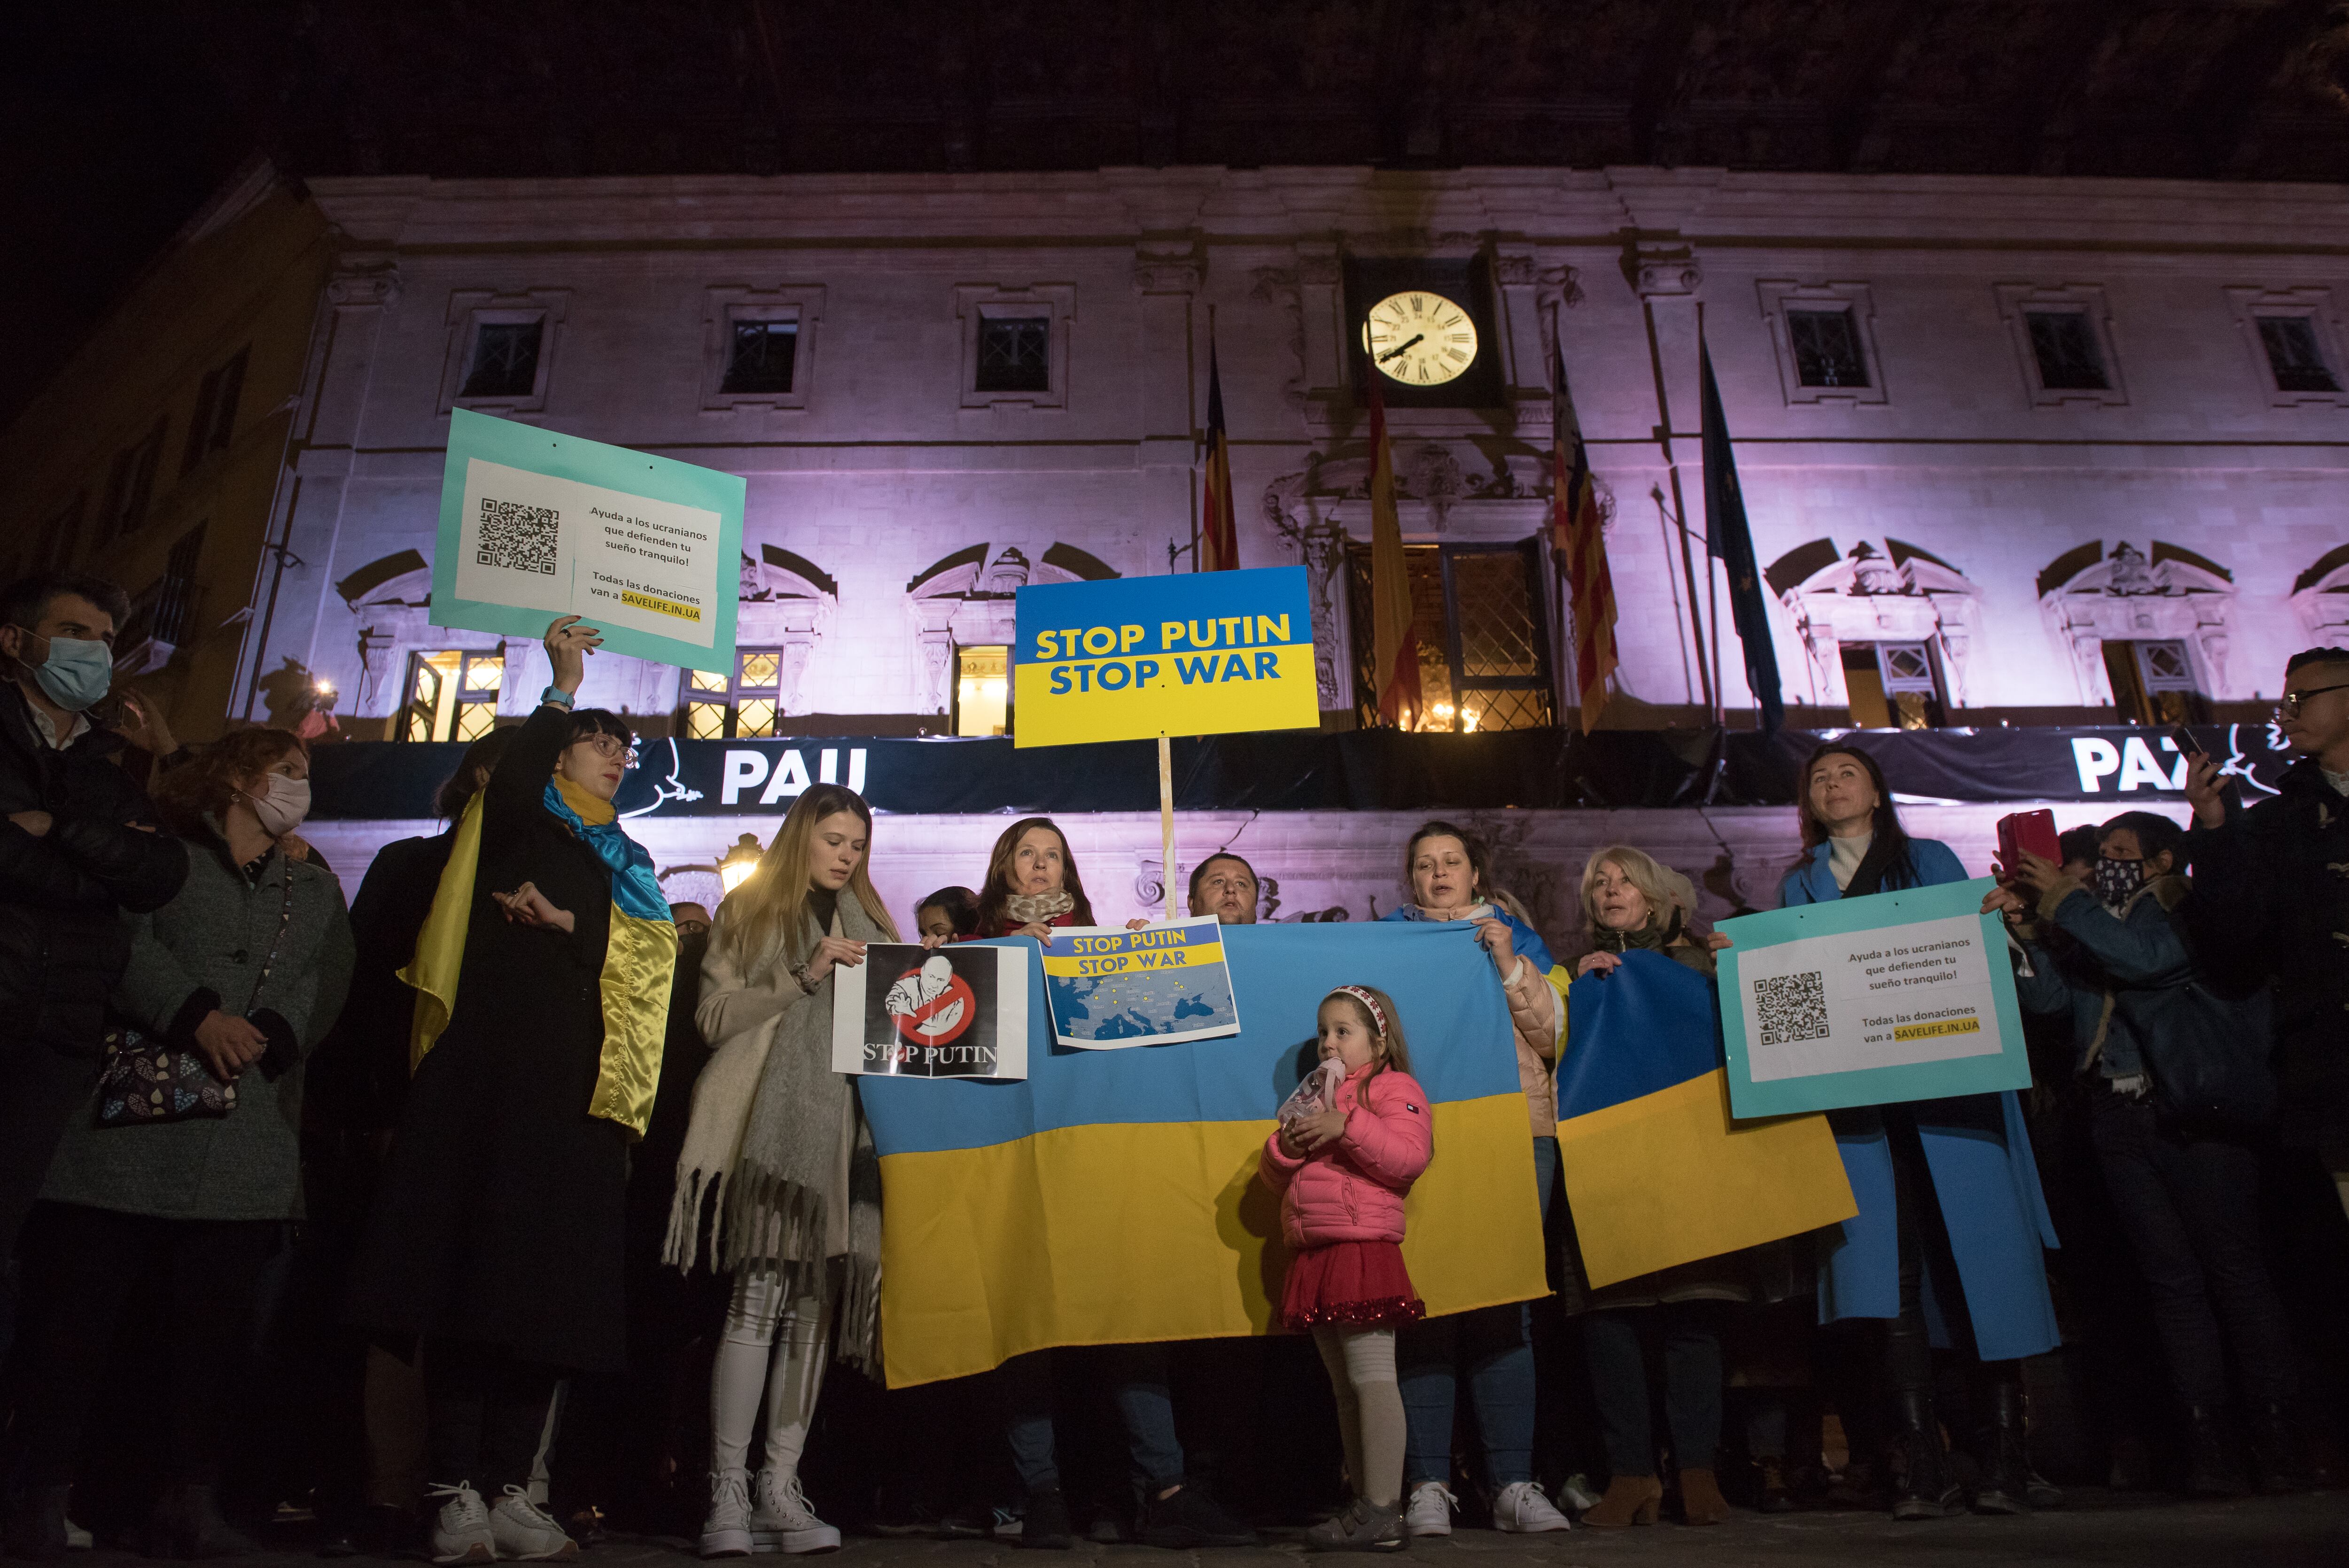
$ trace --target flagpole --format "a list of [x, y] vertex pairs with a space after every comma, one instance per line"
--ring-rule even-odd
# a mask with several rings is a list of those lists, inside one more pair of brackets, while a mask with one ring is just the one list
[[1698, 610], [1695, 577], [1685, 521], [1685, 505], [1679, 468], [1671, 445], [1672, 424], [1652, 301], [1642, 301], [1660, 419], [1658, 433], [1661, 452], [1667, 464], [1675, 523], [1679, 531], [1692, 637], [1693, 651], [1704, 706], [1709, 714], [1714, 709], [1715, 686], [1706, 660], [1703, 620]]
[[[1720, 572], [1713, 567], [1713, 521], [1708, 515], [1707, 584], [1707, 614], [1710, 624], [1711, 656], [1711, 682], [1713, 699], [1713, 724], [1725, 727], [1725, 693], [1723, 686], [1718, 593]], [[1704, 304], [1701, 299], [1696, 303], [1701, 354], [1704, 341]]]
[[1170, 738], [1162, 730], [1157, 738], [1157, 755], [1162, 842], [1163, 889], [1165, 902], [1165, 920], [1171, 923], [1178, 919], [1175, 887], [1176, 876]]

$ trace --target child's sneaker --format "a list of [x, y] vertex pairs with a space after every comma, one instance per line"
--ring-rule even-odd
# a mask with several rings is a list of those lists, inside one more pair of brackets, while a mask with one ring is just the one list
[[525, 1488], [510, 1485], [488, 1513], [496, 1556], [510, 1561], [543, 1561], [575, 1558], [580, 1551], [577, 1543], [530, 1495]]
[[1342, 1513], [1308, 1531], [1304, 1542], [1309, 1551], [1401, 1552], [1408, 1545], [1402, 1515], [1396, 1509], [1358, 1498]]
[[1494, 1529], [1505, 1532], [1530, 1533], [1568, 1531], [1572, 1524], [1531, 1481], [1520, 1481], [1503, 1488], [1494, 1501], [1492, 1511]]
[[445, 1500], [440, 1508], [429, 1536], [434, 1563], [441, 1564], [493, 1563], [497, 1551], [487, 1509], [481, 1494], [471, 1489], [468, 1480], [431, 1487], [428, 1496]]
[[750, 1556], [753, 1548], [747, 1473], [740, 1468], [710, 1472], [711, 1498], [699, 1539], [699, 1555], [705, 1559]]
[[795, 1472], [787, 1476], [763, 1468], [756, 1479], [756, 1499], [750, 1523], [754, 1550], [761, 1552], [780, 1552], [788, 1555], [833, 1552], [841, 1547], [841, 1532], [817, 1518], [804, 1495]]
[[1441, 1481], [1427, 1480], [1413, 1488], [1407, 1501], [1404, 1522], [1410, 1536], [1447, 1536], [1453, 1532], [1452, 1512], [1457, 1500]]

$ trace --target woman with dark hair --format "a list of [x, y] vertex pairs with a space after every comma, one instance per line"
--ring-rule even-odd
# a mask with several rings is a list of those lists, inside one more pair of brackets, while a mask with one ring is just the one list
[[72, 1481], [85, 1414], [136, 1286], [160, 1279], [166, 1311], [140, 1339], [165, 1345], [168, 1443], [148, 1549], [156, 1555], [217, 1556], [259, 1549], [222, 1519], [215, 1494], [263, 1272], [288, 1222], [302, 1218], [299, 1142], [303, 1059], [341, 1006], [351, 967], [351, 937], [339, 887], [326, 872], [287, 857], [282, 844], [308, 810], [307, 749], [285, 731], [248, 730], [230, 735], [160, 781], [155, 799], [163, 824], [186, 844], [191, 872], [178, 894], [155, 913], [129, 917], [130, 960], [111, 997], [119, 1053], [147, 1056], [164, 1047], [194, 1053], [235, 1097], [225, 1115], [121, 1122], [123, 1090], [109, 1070], [86, 1114], [72, 1120], [51, 1164], [27, 1240], [27, 1387], [19, 1407], [16, 1444], [31, 1464], [30, 1487], [62, 1491]]
[[[1497, 1530], [1542, 1533], [1568, 1529], [1569, 1523], [1534, 1483], [1532, 1464], [1536, 1408], [1536, 1372], [1527, 1305], [1510, 1304], [1406, 1326], [1398, 1335], [1399, 1373], [1406, 1414], [1405, 1526], [1411, 1535], [1449, 1535], [1454, 1498], [1448, 1491], [1455, 1402], [1464, 1365], [1472, 1389]], [[1431, 820], [1407, 840], [1402, 870], [1407, 900], [1382, 919], [1473, 923], [1467, 934], [1492, 956], [1510, 1013], [1514, 1047], [1527, 1102], [1537, 1197], [1546, 1216], [1557, 1167], [1556, 1091], [1552, 1070], [1564, 1015], [1562, 972], [1552, 981], [1553, 960], [1541, 936], [1494, 900], [1485, 846], [1475, 835], [1447, 821]]]
[[423, 1338], [429, 1447], [441, 1505], [431, 1538], [437, 1562], [572, 1556], [578, 1547], [525, 1491], [554, 1386], [563, 1373], [625, 1364], [625, 1220], [630, 1144], [644, 1132], [657, 1081], [678, 937], [648, 855], [619, 828], [612, 800], [634, 759], [629, 726], [615, 713], [572, 707], [598, 633], [567, 615], [551, 624], [543, 642], [554, 680], [459, 821], [448, 862], [405, 976], [418, 990], [408, 1099], [349, 1296], [353, 1322], [406, 1343]]
[[949, 942], [975, 936], [978, 928], [978, 894], [966, 886], [953, 885], [940, 889], [916, 902], [915, 927], [922, 938]]
[[[703, 1557], [826, 1552], [840, 1546], [840, 1532], [816, 1516], [798, 1477], [836, 1325], [839, 1357], [879, 1375], [880, 1181], [876, 1153], [851, 1078], [833, 1070], [831, 1040], [835, 975], [863, 965], [867, 944], [900, 940], [869, 873], [873, 813], [860, 795], [835, 784], [818, 784], [801, 794], [750, 877], [720, 905], [703, 966], [696, 1021], [715, 1052], [696, 1082], [665, 1247], [666, 1259], [689, 1271], [698, 1252], [706, 1206], [716, 1208], [710, 1262], [734, 1275], [731, 1301], [711, 1368], [711, 1496], [699, 1542]], [[764, 1463], [751, 1475], [748, 1450], [764, 1410]]]
[[1006, 828], [992, 849], [978, 902], [976, 934], [983, 939], [1022, 934], [1044, 941], [1050, 927], [1093, 925], [1097, 923], [1066, 836], [1051, 819], [1040, 816], [1019, 819]]
[[[1933, 1392], [1933, 1347], [1971, 1349], [1976, 1360], [1971, 1400], [1980, 1477], [1970, 1504], [1977, 1513], [2027, 1514], [2033, 1485], [2025, 1448], [2021, 1359], [2060, 1344], [2042, 1249], [2057, 1245], [2018, 1100], [2012, 1091], [1828, 1112], [1859, 1212], [1825, 1248], [1819, 1268], [1820, 1319], [1885, 1319], [1885, 1375], [1895, 1399], [1896, 1439], [1906, 1460], [1891, 1513], [1899, 1521], [1940, 1517], [1968, 1506], [1948, 1462]], [[1788, 906], [1969, 880], [1956, 855], [1938, 841], [1910, 839], [1902, 829], [1876, 759], [1853, 746], [1833, 742], [1816, 748], [1803, 769], [1798, 800], [1806, 857], [1784, 880], [1783, 899]]]

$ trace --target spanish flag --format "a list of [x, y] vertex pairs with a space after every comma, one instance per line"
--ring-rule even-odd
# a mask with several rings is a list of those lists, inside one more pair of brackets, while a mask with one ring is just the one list
[[1371, 511], [1371, 592], [1373, 620], [1373, 676], [1378, 713], [1387, 723], [1407, 729], [1416, 727], [1422, 707], [1418, 646], [1413, 622], [1412, 594], [1397, 512], [1392, 456], [1377, 370], [1371, 370], [1369, 391], [1371, 464], [1369, 490]]
[[1215, 349], [1211, 340], [1203, 519], [1195, 565], [1202, 571], [1235, 570], [1239, 566], [1227, 435]]
[[1051, 1044], [1040, 965], [1030, 965], [1029, 1079], [1018, 1083], [864, 1077], [859, 1093], [879, 1153], [884, 1192], [883, 1346], [891, 1387], [981, 1373], [1020, 1353], [1050, 1346], [1268, 1334], [1288, 1266], [1276, 1200], [1255, 1175], [1274, 1112], [1312, 1062], [1319, 1005], [1338, 984], [1376, 984], [1395, 998], [1416, 1077], [1430, 1097], [1435, 1157], [1407, 1199], [1406, 1265], [1432, 1315], [1547, 1294], [1528, 1121], [1508, 1013], [1493, 966], [1463, 923], [1226, 926], [1223, 940], [1243, 1027], [1238, 1037], [1118, 1049], [1061, 1048]]
[[1713, 984], [1661, 954], [1634, 950], [1611, 975], [1583, 975], [1569, 988], [1568, 1034], [1557, 1076], [1560, 1165], [1587, 1276], [1594, 1287], [1838, 1223], [1858, 1212], [1826, 1118], [1814, 1114], [1738, 1122], [1731, 1117]]
[[1581, 727], [1587, 735], [1596, 727], [1608, 699], [1606, 681], [1619, 665], [1615, 631], [1617, 610], [1603, 535], [1603, 519], [1584, 440], [1568, 384], [1562, 346], [1554, 335], [1551, 346], [1553, 390], [1553, 502], [1550, 530], [1554, 556], [1567, 575], [1570, 593]]

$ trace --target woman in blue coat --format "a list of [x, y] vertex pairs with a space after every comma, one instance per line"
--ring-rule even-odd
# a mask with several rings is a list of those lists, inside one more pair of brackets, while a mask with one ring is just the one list
[[[2020, 1358], [2054, 1349], [2060, 1342], [2042, 1251], [2056, 1244], [2016, 1096], [2008, 1092], [1829, 1112], [1859, 1212], [1824, 1252], [1819, 1273], [1820, 1321], [1856, 1317], [1887, 1319], [1885, 1367], [1907, 1469], [1892, 1503], [1895, 1519], [1939, 1518], [1966, 1506], [1943, 1452], [1932, 1389], [1932, 1347], [1971, 1348], [1979, 1363], [1972, 1400], [1982, 1474], [1971, 1507], [1983, 1513], [2029, 1512]], [[1905, 835], [1875, 759], [1850, 746], [1830, 743], [1814, 751], [1803, 769], [1799, 807], [1806, 857], [1783, 882], [1783, 903], [1791, 905], [1968, 880], [1962, 865], [1944, 843]]]

